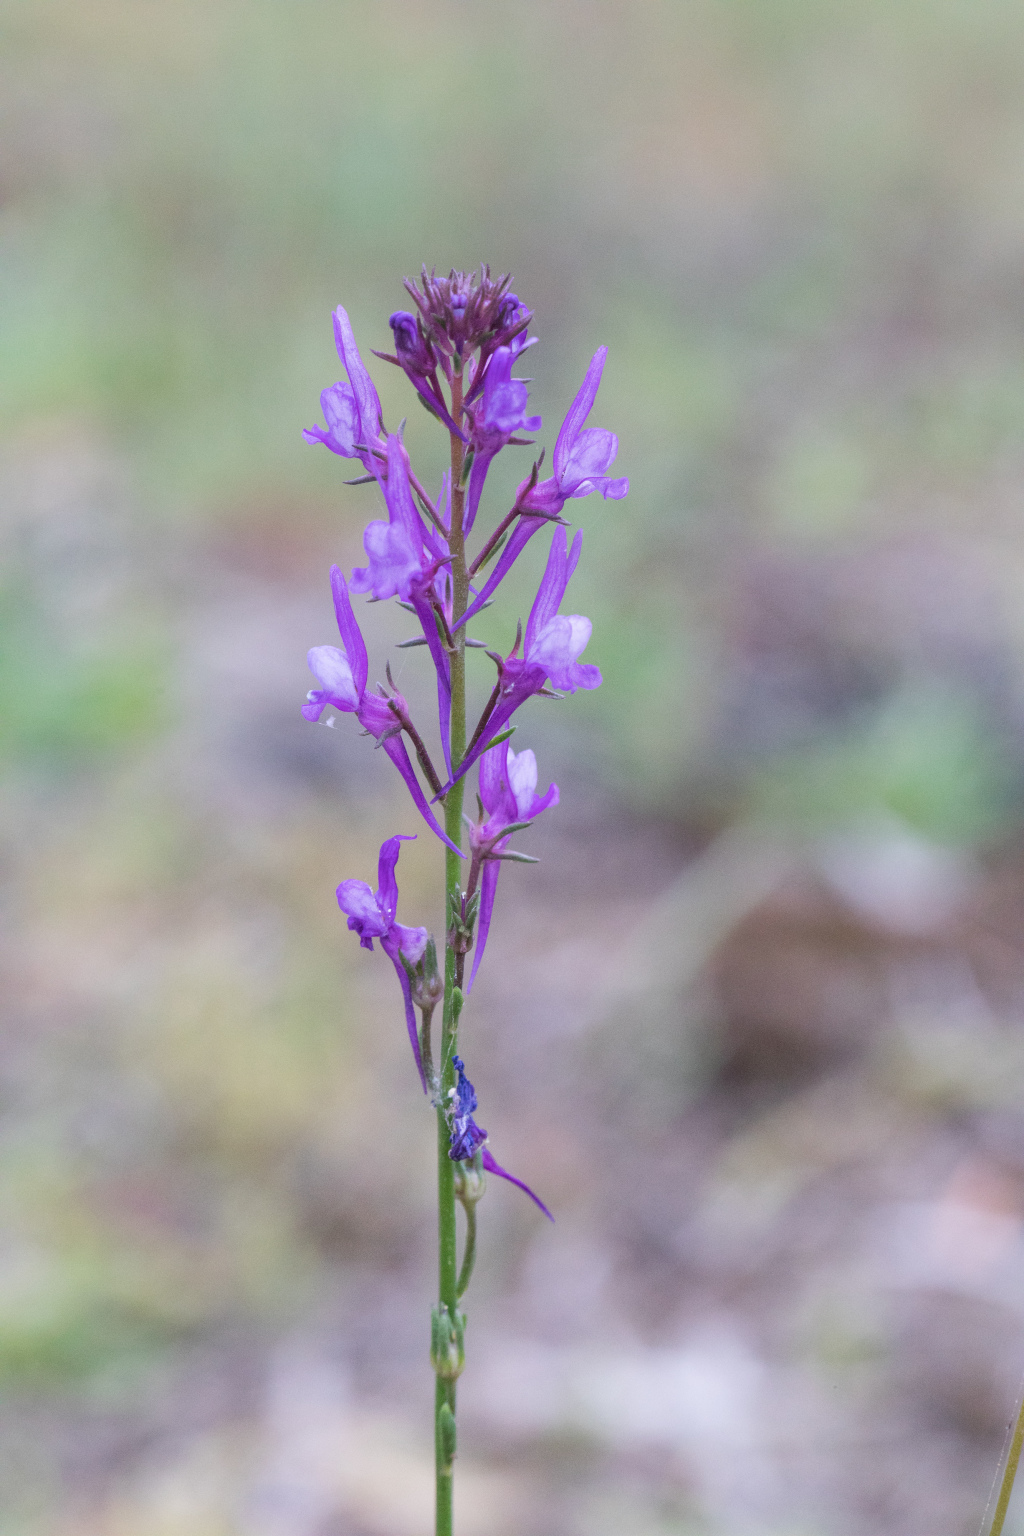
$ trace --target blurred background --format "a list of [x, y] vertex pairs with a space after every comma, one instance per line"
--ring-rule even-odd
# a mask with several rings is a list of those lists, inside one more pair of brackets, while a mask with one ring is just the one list
[[[489, 261], [536, 311], [533, 398], [547, 447], [598, 343], [610, 350], [593, 424], [617, 430], [628, 501], [571, 503], [586, 540], [571, 606], [592, 616], [602, 689], [524, 714], [519, 734], [563, 799], [522, 841], [543, 863], [509, 869], [462, 1043], [495, 1153], [554, 1207], [553, 1229], [508, 1185], [489, 1189], [470, 1313], [458, 1477], [460, 1536], [974, 1536], [1024, 1368], [1024, 10], [1010, 0], [529, 0], [499, 8], [447, 0], [7, 0], [0, 9], [0, 716], [4, 1027], [0, 1049], [0, 1480], [3, 1536], [422, 1536], [431, 1522], [432, 1127], [411, 1069], [391, 966], [359, 949], [333, 903], [340, 878], [372, 878], [382, 838], [419, 830], [399, 866], [404, 921], [441, 927], [437, 856], [392, 773], [346, 719], [331, 733], [303, 722], [307, 647], [334, 640], [327, 566], [355, 564], [376, 489], [343, 487], [350, 465], [300, 439], [338, 373], [329, 312], [344, 302], [364, 353], [387, 346], [403, 273]], [[374, 367], [389, 422], [410, 410], [409, 443], [425, 480], [438, 482], [445, 444], [395, 369]], [[544, 564], [538, 539], [476, 633], [505, 647]], [[409, 629], [383, 605], [364, 611], [375, 669]], [[410, 700], [431, 698], [423, 652], [390, 652]], [[490, 475], [494, 517], [531, 457], [511, 448]]]

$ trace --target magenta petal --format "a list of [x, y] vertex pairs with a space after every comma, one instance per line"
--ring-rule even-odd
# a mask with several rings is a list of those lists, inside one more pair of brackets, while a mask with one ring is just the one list
[[[508, 767], [508, 756], [510, 744], [507, 740], [484, 752], [480, 759], [479, 776], [479, 787], [480, 797], [488, 816], [498, 815], [501, 819], [499, 826], [518, 819], [518, 806], [510, 786]], [[488, 740], [495, 732], [489, 731]]]
[[383, 739], [380, 744], [388, 756], [398, 769], [405, 781], [415, 805], [431, 829], [444, 843], [461, 857], [466, 856], [448, 837], [436, 820], [427, 802], [414, 772], [404, 741], [401, 736], [396, 734]]
[[427, 1084], [423, 1066], [409, 978], [401, 959], [399, 935], [393, 929], [380, 940], [382, 948], [392, 961], [401, 986], [404, 1000], [407, 1029], [423, 1091], [427, 1093]]
[[[528, 619], [525, 636], [525, 654], [529, 655], [536, 635], [555, 617], [565, 592], [569, 576], [566, 533], [564, 528], [558, 526], [553, 533], [547, 564]], [[578, 560], [579, 533], [572, 549]]]
[[364, 641], [353, 613], [346, 583], [340, 570], [336, 565], [331, 568], [331, 582], [338, 627], [351, 670], [355, 687], [360, 696], [364, 693], [368, 674], [368, 655]]
[[476, 449], [471, 470], [466, 509], [463, 526], [463, 535], [468, 535], [473, 526], [490, 464], [501, 446], [499, 442], [492, 448], [482, 446]]
[[381, 845], [378, 866], [378, 890], [376, 894], [377, 905], [386, 918], [388, 928], [394, 923], [398, 900], [398, 891], [395, 870], [400, 852], [400, 843], [404, 840], [415, 840], [415, 835], [401, 834], [388, 839]]
[[501, 866], [497, 860], [487, 860], [484, 865], [481, 881], [481, 893], [478, 917], [474, 959], [469, 981], [466, 987], [466, 995], [470, 992], [483, 957], [489, 931]]
[[501, 1177], [521, 1189], [553, 1223], [555, 1219], [551, 1212], [527, 1184], [509, 1173], [499, 1165], [485, 1145], [481, 1154], [483, 1168], [488, 1172]]
[[558, 435], [553, 454], [553, 467], [555, 478], [561, 480], [573, 448], [582, 430], [596, 398], [607, 353], [607, 346], [602, 346], [595, 353], [587, 370], [582, 386], [570, 407]]
[[380, 429], [381, 409], [378, 395], [359, 353], [347, 312], [339, 305], [332, 316], [337, 350], [350, 380], [359, 421], [361, 439], [365, 444], [377, 437]]

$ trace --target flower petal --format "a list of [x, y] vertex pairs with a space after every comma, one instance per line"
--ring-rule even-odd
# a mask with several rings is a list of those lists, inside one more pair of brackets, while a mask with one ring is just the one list
[[427, 1093], [427, 1084], [423, 1064], [414, 1009], [411, 994], [411, 984], [400, 954], [400, 936], [393, 927], [381, 940], [381, 946], [392, 961], [402, 990], [407, 1030], [423, 1091]]
[[336, 565], [331, 568], [331, 583], [338, 628], [351, 669], [354, 686], [361, 696], [365, 691], [368, 673], [368, 658], [365, 643], [353, 613], [346, 583], [340, 570]]
[[342, 882], [337, 888], [337, 900], [340, 908], [348, 917], [348, 927], [359, 934], [362, 946], [371, 949], [373, 937], [382, 938], [388, 931], [391, 919], [382, 911], [377, 899], [365, 881], [351, 879]]
[[570, 484], [578, 485], [594, 476], [603, 475], [614, 460], [618, 451], [618, 439], [614, 433], [605, 429], [588, 429], [581, 433], [568, 456], [560, 479], [563, 490], [568, 490]]
[[467, 995], [471, 990], [478, 970], [482, 961], [490, 927], [501, 864], [495, 860], [488, 860], [484, 864], [480, 887], [481, 892], [473, 963], [470, 976], [465, 990]]
[[504, 1179], [521, 1189], [553, 1223], [554, 1218], [551, 1212], [527, 1184], [509, 1173], [497, 1163], [489, 1149], [485, 1146], [481, 1154], [483, 1168], [488, 1172]]
[[382, 844], [379, 852], [377, 904], [390, 926], [394, 923], [398, 900], [398, 891], [395, 869], [400, 853], [400, 843], [404, 840], [415, 840], [415, 835], [405, 835], [399, 834], [387, 840]]
[[582, 385], [570, 407], [558, 435], [553, 454], [553, 467], [555, 478], [560, 481], [576, 441], [593, 406], [598, 390], [608, 349], [602, 345], [596, 352], [589, 365]]
[[325, 645], [312, 648], [307, 657], [309, 669], [321, 684], [326, 700], [342, 710], [351, 711], [358, 707], [359, 697], [348, 658], [344, 650], [334, 646]]
[[557, 527], [553, 534], [546, 568], [530, 613], [525, 634], [525, 656], [532, 656], [535, 638], [555, 616], [563, 597], [570, 573], [567, 566], [566, 533], [564, 528]]
[[337, 350], [350, 380], [358, 419], [359, 440], [365, 443], [377, 438], [380, 430], [381, 408], [377, 392], [361, 358], [347, 312], [339, 305], [332, 316]]

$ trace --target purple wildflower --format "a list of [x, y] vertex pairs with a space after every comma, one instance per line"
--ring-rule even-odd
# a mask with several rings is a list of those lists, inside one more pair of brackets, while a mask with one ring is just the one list
[[322, 443], [335, 453], [347, 458], [359, 458], [367, 472], [373, 472], [375, 463], [374, 446], [378, 443], [381, 430], [381, 406], [375, 387], [361, 359], [347, 313], [340, 305], [333, 316], [336, 345], [350, 382], [338, 381], [321, 394], [321, 405], [327, 425], [326, 429], [316, 426], [303, 430], [303, 438], [310, 443]]
[[388, 509], [389, 522], [372, 521], [364, 532], [364, 545], [370, 566], [353, 570], [350, 586], [353, 592], [369, 592], [376, 601], [396, 596], [414, 607], [431, 654], [437, 676], [439, 722], [446, 767], [450, 774], [450, 661], [440, 637], [434, 611], [444, 612], [444, 602], [437, 592], [439, 575], [444, 586], [444, 568], [451, 558], [430, 529], [426, 528], [414, 503], [409, 479], [407, 454], [399, 438], [393, 434], [387, 438], [386, 479], [378, 469], [377, 478]]
[[412, 766], [402, 735], [401, 715], [407, 716], [406, 700], [396, 691], [389, 699], [367, 692], [368, 658], [365, 644], [352, 610], [345, 578], [335, 565], [330, 573], [337, 620], [342, 646], [315, 646], [308, 652], [308, 665], [321, 686], [309, 693], [301, 713], [310, 722], [318, 721], [328, 704], [345, 713], [354, 713], [368, 734], [372, 735], [400, 772], [418, 809], [434, 833], [454, 851], [458, 851], [437, 822], [427, 803]]
[[552, 1214], [530, 1187], [509, 1173], [497, 1163], [487, 1146], [487, 1133], [476, 1125], [472, 1115], [478, 1106], [477, 1095], [465, 1072], [463, 1060], [456, 1055], [453, 1060], [457, 1075], [457, 1085], [452, 1091], [454, 1098], [451, 1113], [451, 1132], [449, 1156], [453, 1161], [471, 1161], [479, 1151], [484, 1170], [510, 1182], [525, 1192], [529, 1197], [550, 1220], [554, 1221]]
[[474, 413], [470, 444], [474, 455], [471, 469], [464, 531], [467, 535], [473, 526], [490, 463], [498, 452], [519, 432], [538, 432], [543, 424], [540, 416], [526, 417], [528, 390], [525, 382], [511, 379], [511, 370], [521, 348], [508, 346], [497, 349], [491, 357], [484, 376], [482, 404]]
[[582, 530], [577, 531], [569, 552], [564, 528], [555, 529], [547, 565], [527, 623], [522, 658], [516, 655], [519, 639], [506, 659], [489, 652], [499, 665], [499, 677], [491, 701], [477, 729], [476, 737], [454, 778], [461, 778], [486, 749], [488, 741], [500, 732], [517, 709], [531, 696], [541, 692], [549, 681], [556, 688], [572, 693], [580, 688], [591, 690], [603, 682], [598, 667], [578, 661], [592, 634], [592, 621], [581, 615], [562, 616], [557, 611], [579, 559], [582, 543]]
[[545, 810], [559, 804], [559, 788], [553, 782], [544, 796], [537, 795], [538, 770], [535, 754], [529, 748], [516, 755], [507, 740], [484, 752], [479, 761], [479, 794], [487, 818], [470, 829], [470, 841], [474, 856], [483, 860], [474, 961], [466, 992], [470, 991], [483, 957], [492, 917], [501, 863], [495, 856], [505, 851], [511, 838], [502, 835], [504, 828], [518, 822], [532, 821]]
[[358, 933], [362, 947], [373, 950], [373, 938], [379, 939], [381, 947], [391, 960], [402, 988], [408, 1032], [424, 1093], [427, 1089], [411, 993], [411, 983], [402, 957], [413, 966], [423, 955], [428, 942], [428, 931], [423, 927], [410, 928], [396, 922], [398, 891], [395, 870], [402, 840], [415, 840], [407, 835], [397, 835], [381, 844], [378, 869], [378, 891], [374, 894], [366, 882], [354, 879], [345, 880], [336, 888], [339, 907], [348, 915], [348, 928]]
[[559, 518], [566, 501], [599, 491], [605, 499], [621, 500], [629, 491], [628, 478], [612, 479], [605, 474], [618, 453], [618, 438], [611, 431], [583, 426], [595, 402], [608, 350], [602, 345], [593, 356], [582, 385], [560, 428], [553, 454], [553, 476], [537, 484], [533, 476], [519, 484], [513, 511], [520, 516], [488, 579], [459, 623], [469, 621], [492, 595], [532, 537], [547, 522]]

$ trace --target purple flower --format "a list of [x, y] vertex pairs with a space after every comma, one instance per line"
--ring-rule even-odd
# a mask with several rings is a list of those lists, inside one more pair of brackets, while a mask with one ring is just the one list
[[321, 394], [321, 405], [327, 425], [326, 429], [316, 426], [303, 430], [303, 438], [310, 443], [322, 443], [335, 453], [347, 458], [359, 458], [367, 472], [373, 472], [375, 460], [371, 447], [378, 442], [381, 429], [381, 406], [373, 383], [361, 359], [346, 311], [339, 306], [333, 316], [336, 345], [350, 382], [338, 381]]
[[557, 528], [553, 536], [548, 562], [527, 623], [523, 657], [517, 657], [518, 641], [508, 658], [495, 657], [499, 666], [499, 676], [491, 706], [478, 730], [477, 737], [454, 778], [461, 778], [486, 749], [488, 741], [501, 731], [516, 710], [530, 697], [542, 691], [549, 680], [555, 688], [572, 693], [579, 688], [594, 689], [603, 681], [598, 667], [578, 661], [592, 634], [592, 621], [581, 615], [562, 616], [557, 612], [569, 581], [577, 565], [582, 544], [582, 530], [577, 531], [569, 552], [564, 528]]
[[480, 888], [481, 892], [473, 968], [465, 991], [470, 991], [483, 957], [492, 917], [501, 863], [494, 855], [503, 853], [511, 838], [502, 835], [504, 828], [517, 822], [532, 821], [545, 810], [559, 804], [559, 788], [553, 782], [544, 796], [537, 795], [538, 770], [534, 752], [528, 749], [515, 754], [507, 740], [484, 752], [479, 761], [479, 793], [487, 818], [470, 829], [470, 842], [474, 855], [484, 860]]
[[532, 537], [544, 524], [560, 515], [567, 500], [599, 491], [605, 499], [621, 499], [628, 493], [628, 478], [612, 479], [604, 473], [617, 456], [618, 440], [615, 434], [603, 429], [585, 428], [584, 424], [595, 402], [608, 350], [602, 345], [592, 359], [581, 387], [570, 408], [558, 434], [553, 455], [553, 476], [534, 485], [529, 478], [518, 487], [514, 510], [521, 515], [491, 574], [460, 622], [464, 623], [471, 619], [492, 595]]
[[415, 840], [405, 835], [397, 835], [381, 844], [378, 869], [378, 891], [374, 894], [366, 882], [353, 879], [343, 881], [337, 888], [338, 905], [348, 915], [348, 928], [359, 934], [361, 947], [373, 950], [373, 938], [379, 939], [381, 947], [392, 961], [402, 988], [408, 1032], [424, 1092], [427, 1087], [422, 1061], [409, 978], [402, 957], [414, 966], [424, 953], [428, 940], [427, 929], [405, 927], [396, 921], [398, 891], [395, 870], [402, 840]]
[[526, 417], [528, 390], [524, 382], [512, 379], [511, 370], [521, 348], [508, 346], [497, 349], [491, 357], [484, 376], [482, 404], [474, 413], [470, 444], [474, 454], [470, 478], [464, 531], [467, 535], [473, 526], [490, 462], [517, 432], [538, 432], [542, 425], [542, 417]]
[[554, 1221], [552, 1214], [530, 1187], [509, 1173], [497, 1163], [487, 1147], [487, 1133], [476, 1125], [472, 1115], [478, 1106], [477, 1095], [465, 1072], [464, 1064], [459, 1056], [453, 1056], [453, 1062], [458, 1076], [457, 1085], [452, 1091], [454, 1097], [450, 1117], [451, 1132], [449, 1156], [453, 1161], [471, 1161], [479, 1151], [484, 1170], [510, 1182], [525, 1192], [529, 1197], [550, 1220]]
[[310, 722], [318, 721], [328, 704], [345, 713], [353, 713], [367, 732], [372, 735], [401, 773], [416, 805], [433, 832], [454, 851], [458, 851], [437, 822], [427, 803], [412, 766], [403, 738], [399, 713], [407, 714], [406, 701], [396, 691], [392, 697], [395, 709], [386, 698], [367, 692], [368, 658], [365, 644], [352, 610], [345, 580], [338, 567], [331, 569], [331, 581], [338, 627], [342, 642], [341, 647], [325, 645], [312, 648], [308, 654], [308, 666], [321, 686], [309, 692], [301, 713]]
[[431, 411], [440, 418], [446, 427], [465, 441], [467, 436], [453, 420], [445, 404], [436, 370], [437, 361], [429, 340], [425, 337], [415, 316], [408, 312], [398, 311], [389, 316], [389, 324], [393, 332], [397, 357], [382, 353], [374, 353], [388, 361], [397, 363], [404, 371]]
[[364, 547], [370, 562], [368, 567], [352, 570], [351, 591], [371, 594], [377, 601], [396, 596], [414, 607], [431, 654], [437, 676], [439, 722], [446, 767], [450, 773], [450, 663], [435, 622], [435, 608], [444, 606], [437, 592], [437, 581], [450, 557], [424, 523], [414, 503], [409, 479], [407, 454], [399, 438], [393, 434], [387, 438], [385, 479], [379, 468], [374, 469], [389, 512], [389, 522], [372, 521], [364, 532]]

